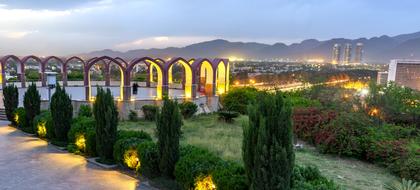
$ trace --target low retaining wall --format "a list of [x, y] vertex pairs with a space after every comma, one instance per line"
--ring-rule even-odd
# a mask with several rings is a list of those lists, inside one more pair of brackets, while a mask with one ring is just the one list
[[[128, 119], [128, 116], [131, 110], [137, 112], [139, 117], [143, 117], [142, 107], [145, 105], [154, 105], [161, 106], [164, 100], [155, 100], [151, 99], [149, 100], [143, 100], [121, 101], [114, 101], [118, 109], [120, 119], [124, 120]], [[203, 113], [214, 112], [219, 109], [219, 96], [202, 96], [195, 99], [189, 101], [193, 102], [197, 105], [199, 109], [197, 113]], [[72, 100], [73, 112], [74, 117], [77, 115], [81, 105], [92, 105], [93, 102], [91, 102], [80, 100]], [[47, 110], [49, 107], [49, 102], [45, 100], [41, 100], [41, 110]], [[182, 103], [186, 99], [177, 99], [178, 103]]]

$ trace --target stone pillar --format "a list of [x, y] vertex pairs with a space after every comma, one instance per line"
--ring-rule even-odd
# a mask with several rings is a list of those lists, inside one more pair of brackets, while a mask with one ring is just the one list
[[91, 95], [90, 89], [91, 91], [90, 86], [90, 82], [89, 71], [87, 67], [85, 65], [84, 70], [84, 81], [85, 95], [85, 99], [86, 101], [90, 101], [90, 93]]
[[46, 87], [47, 86], [46, 83], [46, 76], [45, 72], [41, 72], [39, 75], [41, 80], [41, 83], [42, 87]]
[[106, 87], [110, 86], [110, 63], [105, 63], [105, 69], [104, 67], [105, 77], [105, 86], [108, 86]]
[[197, 97], [197, 92], [198, 88], [197, 90], [197, 84], [192, 84], [191, 89], [191, 98], [194, 99]]
[[146, 87], [150, 87], [151, 81], [152, 74], [151, 76], [152, 68], [151, 70], [152, 65], [151, 64], [147, 67], [147, 71], [145, 72], [147, 72], [146, 77]]
[[69, 86], [68, 85], [67, 81], [68, 79], [67, 75], [68, 77], [66, 65], [62, 65], [61, 74], [62, 72], [62, 79], [64, 88], [65, 86]]
[[3, 90], [6, 86], [6, 78], [4, 77], [6, 77], [4, 68], [5, 66], [4, 65], [6, 64], [2, 63], [1, 64], [0, 66], [1, 70], [1, 81], [3, 89], [2, 87]]
[[20, 74], [21, 86], [22, 88], [26, 88], [26, 82], [25, 77], [25, 73], [24, 72]]
[[124, 86], [123, 87], [123, 97], [122, 97], [124, 101], [129, 101], [131, 98], [131, 94], [132, 90], [131, 83], [130, 71], [123, 71], [124, 75], [122, 79], [123, 81]]

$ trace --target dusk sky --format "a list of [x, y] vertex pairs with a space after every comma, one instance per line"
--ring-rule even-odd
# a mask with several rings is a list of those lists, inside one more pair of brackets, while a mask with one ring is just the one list
[[31, 54], [42, 55], [66, 55], [104, 49], [112, 49], [121, 51], [144, 48], [159, 48], [171, 46], [179, 47], [198, 42], [221, 38], [233, 41], [272, 43], [281, 42], [288, 44], [306, 39], [313, 38], [321, 40], [340, 37], [349, 38], [369, 37], [384, 35], [395, 35], [420, 31], [420, 0], [402, 0], [398, 1], [384, 0], [135, 0], [33, 0], [0, 0], [0, 55], [10, 54], [25, 55]]

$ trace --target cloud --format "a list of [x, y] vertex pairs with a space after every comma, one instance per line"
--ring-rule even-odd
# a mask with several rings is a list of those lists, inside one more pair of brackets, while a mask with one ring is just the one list
[[137, 49], [142, 48], [140, 49], [155, 48], [178, 47], [184, 46], [190, 44], [205, 41], [212, 40], [216, 38], [217, 37], [209, 36], [158, 36], [154, 37], [142, 38], [127, 42], [125, 42], [115, 45], [114, 47], [119, 50], [126, 50]]
[[19, 39], [23, 38], [28, 35], [34, 33], [39, 32], [37, 31], [0, 31], [0, 35], [7, 38], [12, 39]]

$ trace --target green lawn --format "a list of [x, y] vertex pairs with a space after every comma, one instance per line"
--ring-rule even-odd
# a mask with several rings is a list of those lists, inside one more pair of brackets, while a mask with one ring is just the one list
[[[351, 189], [364, 190], [369, 189], [376, 190], [382, 190], [382, 183], [397, 179], [385, 169], [372, 164], [353, 159], [343, 158], [327, 155], [320, 154], [316, 152], [313, 147], [305, 146], [304, 150], [296, 151], [296, 163], [300, 165], [314, 165], [318, 167], [324, 175], [338, 183], [345, 189]], [[182, 128], [183, 135], [181, 140], [181, 144], [189, 144], [205, 148], [225, 159], [232, 160], [242, 164], [241, 154], [242, 134], [242, 123], [247, 122], [247, 116], [241, 116], [235, 120], [235, 123], [229, 124], [217, 120], [217, 115], [203, 115], [201, 116], [192, 118], [188, 120], [184, 120], [184, 124]], [[154, 136], [155, 132], [155, 122], [140, 121], [138, 122], [121, 122], [119, 126], [120, 130], [143, 130]]]

